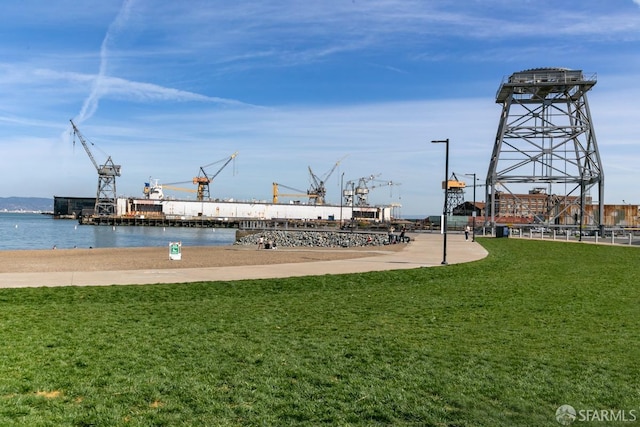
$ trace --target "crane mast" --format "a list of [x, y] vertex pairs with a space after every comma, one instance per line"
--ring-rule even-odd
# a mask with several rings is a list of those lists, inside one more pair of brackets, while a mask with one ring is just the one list
[[74, 145], [75, 143], [75, 136], [77, 136], [98, 174], [98, 182], [95, 207], [94, 208], [94, 216], [111, 216], [115, 215], [117, 211], [116, 207], [117, 203], [116, 186], [116, 177], [121, 176], [120, 172], [121, 166], [114, 163], [110, 155], [104, 164], [99, 165], [95, 159], [84, 137], [71, 119], [70, 121], [73, 129], [74, 137]]

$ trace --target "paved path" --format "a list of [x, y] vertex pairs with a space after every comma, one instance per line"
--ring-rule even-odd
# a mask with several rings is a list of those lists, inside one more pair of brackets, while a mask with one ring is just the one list
[[[180, 283], [202, 281], [228, 281], [248, 279], [258, 279], [331, 274], [356, 273], [374, 271], [406, 269], [440, 266], [443, 259], [443, 237], [439, 234], [418, 233], [411, 236], [414, 240], [401, 251], [361, 258], [329, 261], [229, 267], [159, 269], [92, 272], [6, 273], [0, 274], [0, 287], [7, 288], [50, 286], [96, 286], [122, 284]], [[449, 234], [447, 241], [447, 264], [467, 262], [484, 258], [487, 254], [486, 250], [476, 242], [465, 241], [463, 235]]]

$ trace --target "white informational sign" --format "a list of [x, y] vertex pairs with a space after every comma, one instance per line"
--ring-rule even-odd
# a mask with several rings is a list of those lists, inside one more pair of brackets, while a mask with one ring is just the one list
[[170, 242], [169, 245], [169, 256], [170, 260], [181, 260], [181, 242]]

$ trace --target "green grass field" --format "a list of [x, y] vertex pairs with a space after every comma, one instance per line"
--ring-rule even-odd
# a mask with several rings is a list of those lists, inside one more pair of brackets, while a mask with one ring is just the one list
[[[0, 289], [0, 318], [2, 346], [0, 357], [0, 426], [156, 426], [333, 425], [510, 426], [558, 426], [554, 411], [564, 403], [579, 409], [622, 411], [640, 418], [640, 249], [517, 239], [478, 239], [491, 253], [486, 259], [468, 264], [390, 272], [254, 281], [111, 287]], [[626, 425], [630, 423], [578, 422], [573, 425]]]

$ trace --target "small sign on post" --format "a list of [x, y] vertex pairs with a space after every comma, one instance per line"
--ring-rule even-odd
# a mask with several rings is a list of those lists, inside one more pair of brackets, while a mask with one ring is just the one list
[[169, 256], [170, 260], [181, 260], [181, 242], [170, 242], [169, 245]]

